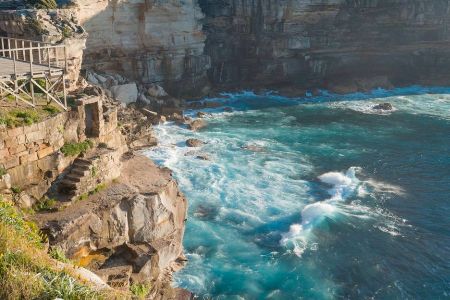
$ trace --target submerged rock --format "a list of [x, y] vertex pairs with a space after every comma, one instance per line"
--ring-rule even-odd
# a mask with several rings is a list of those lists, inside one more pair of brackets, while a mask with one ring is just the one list
[[389, 103], [383, 103], [373, 106], [373, 109], [380, 110], [393, 110], [393, 106]]
[[262, 152], [266, 149], [263, 147], [258, 145], [252, 144], [248, 145], [246, 145], [241, 148], [243, 149], [254, 152]]
[[196, 112], [198, 113], [196, 114], [198, 118], [202, 118], [208, 116], [208, 114], [204, 112], [198, 111], [200, 112]]
[[204, 143], [204, 142], [198, 139], [191, 138], [193, 139], [189, 139], [186, 141], [186, 145], [189, 147], [199, 147], [205, 144]]
[[206, 126], [206, 122], [205, 121], [200, 119], [196, 119], [188, 124], [188, 128], [191, 130], [196, 131]]
[[204, 160], [206, 161], [210, 160], [209, 156], [205, 154], [200, 154], [195, 157], [200, 160]]

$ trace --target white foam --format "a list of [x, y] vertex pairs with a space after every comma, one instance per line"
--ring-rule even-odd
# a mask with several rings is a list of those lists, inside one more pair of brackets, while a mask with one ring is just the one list
[[[312, 228], [326, 218], [331, 218], [340, 210], [336, 203], [344, 201], [348, 197], [360, 189], [360, 182], [356, 176], [356, 171], [360, 169], [357, 167], [350, 167], [345, 173], [339, 172], [330, 172], [323, 174], [318, 177], [320, 181], [332, 186], [328, 191], [331, 197], [332, 198], [306, 205], [301, 212], [302, 220], [302, 224], [294, 224], [290, 226], [289, 232], [282, 234], [281, 245], [287, 248], [293, 248], [291, 252], [300, 257], [307, 248], [308, 242], [308, 237]], [[314, 249], [318, 245], [315, 243]]]

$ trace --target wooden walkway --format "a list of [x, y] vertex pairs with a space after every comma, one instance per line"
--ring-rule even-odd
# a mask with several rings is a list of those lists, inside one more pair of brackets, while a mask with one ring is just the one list
[[35, 95], [35, 92], [45, 94], [47, 106], [52, 101], [67, 111], [67, 98], [65, 76], [67, 72], [67, 60], [66, 49], [64, 45], [56, 45], [35, 41], [11, 38], [7, 37], [0, 37], [0, 102], [3, 100], [7, 101], [12, 96], [15, 100], [17, 106], [20, 102], [33, 107], [41, 105]]
[[64, 74], [64, 69], [54, 67], [50, 67], [33, 63], [31, 67], [29, 62], [16, 61], [15, 64], [13, 59], [5, 58], [0, 58], [0, 81], [9, 81], [14, 80], [14, 76], [17, 76], [17, 79], [25, 79], [30, 77], [39, 78], [44, 78], [47, 76], [60, 76]]

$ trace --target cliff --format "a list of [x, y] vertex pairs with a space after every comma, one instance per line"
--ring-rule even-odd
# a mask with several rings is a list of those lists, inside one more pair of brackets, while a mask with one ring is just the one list
[[170, 170], [157, 168], [150, 160], [142, 156], [133, 156], [124, 159], [123, 166], [120, 177], [106, 189], [92, 196], [88, 200], [76, 202], [64, 210], [55, 213], [41, 214], [36, 219], [50, 236], [50, 245], [59, 247], [80, 265], [92, 270], [111, 286], [120, 289], [128, 289], [132, 283], [146, 282], [151, 288], [149, 298], [154, 299], [171, 299], [176, 294], [170, 285], [172, 272], [181, 267], [184, 260], [182, 242], [187, 209], [187, 201], [179, 191], [176, 182], [172, 179]]
[[98, 71], [120, 73], [131, 79], [144, 84], [155, 83], [161, 83], [173, 96], [198, 96], [205, 92], [207, 81], [206, 72], [209, 67], [209, 58], [203, 52], [205, 38], [200, 20], [204, 16], [195, 0], [182, 1], [174, 0], [167, 1], [141, 0], [124, 1], [120, 0], [113, 1], [101, 0], [94, 1], [84, 0], [75, 0], [76, 12], [79, 22], [88, 32], [87, 48], [84, 54], [85, 68], [92, 68]]
[[[444, 85], [449, 83], [446, 70], [450, 63], [449, 33], [448, 28], [450, 4], [447, 0], [373, 0], [359, 1], [337, 0], [172, 0], [168, 1], [150, 0], [114, 1], [100, 0], [94, 1], [74, 0], [70, 9], [58, 10], [56, 16], [66, 15], [66, 19], [74, 20], [88, 32], [83, 67], [102, 73], [118, 73], [148, 88], [152, 83], [160, 84], [174, 97], [197, 97], [208, 94], [211, 88], [217, 91], [251, 88], [269, 88], [301, 94], [306, 90], [325, 88], [340, 92], [416, 84]], [[22, 33], [24, 26], [10, 26], [21, 22], [9, 22], [9, 12], [0, 14], [0, 31], [17, 37], [26, 36]]]
[[447, 0], [377, 0], [359, 1], [337, 0], [253, 0], [198, 0], [206, 17], [204, 29], [207, 35], [205, 53], [213, 59], [209, 77], [215, 87], [221, 90], [225, 89], [258, 87], [271, 88], [290, 87], [303, 89], [328, 88], [340, 92], [371, 89], [379, 86], [386, 87], [421, 83], [432, 84], [448, 84], [447, 68], [450, 62], [449, 32], [448, 28], [450, 4]]

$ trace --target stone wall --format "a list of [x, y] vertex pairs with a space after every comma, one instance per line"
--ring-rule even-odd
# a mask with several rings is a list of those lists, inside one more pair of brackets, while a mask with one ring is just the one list
[[[119, 175], [120, 171], [113, 171], [109, 174], [105, 173], [108, 168], [120, 168], [119, 158], [127, 149], [126, 143], [118, 128], [117, 115], [117, 108], [110, 107], [104, 111], [104, 105], [100, 96], [90, 96], [77, 100], [77, 107], [71, 111], [64, 112], [36, 124], [9, 129], [0, 127], [0, 167], [8, 173], [0, 178], [0, 192], [13, 187], [17, 187], [23, 190], [35, 200], [40, 199], [59, 175], [66, 171], [68, 167], [76, 157], [66, 157], [59, 151], [65, 143], [75, 143], [82, 142], [89, 138], [97, 143], [105, 143], [111, 153], [103, 153], [99, 159], [95, 160], [97, 168], [103, 172], [95, 176], [91, 185], [96, 185], [106, 180], [110, 180]], [[95, 135], [86, 136], [85, 105], [95, 104], [99, 117]]]
[[29, 190], [30, 194], [38, 199], [44, 194], [49, 183], [60, 172], [67, 166], [67, 161], [58, 155], [57, 151], [64, 145], [64, 126], [68, 120], [68, 113], [64, 112], [54, 117], [38, 123], [29, 126], [19, 127], [12, 129], [0, 128], [0, 166], [8, 172], [0, 182], [0, 190], [13, 186]]

